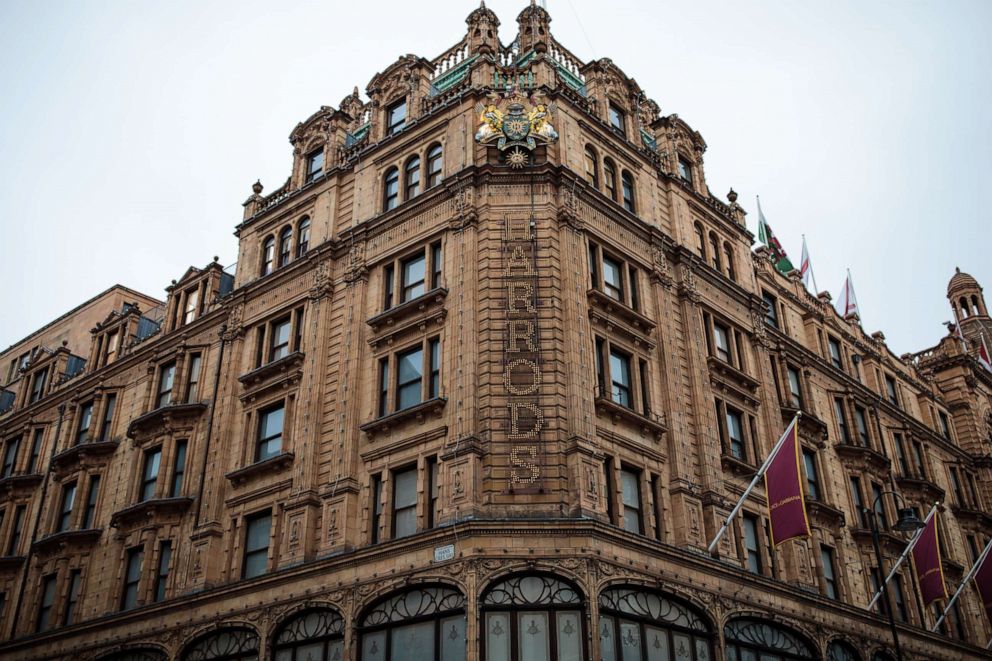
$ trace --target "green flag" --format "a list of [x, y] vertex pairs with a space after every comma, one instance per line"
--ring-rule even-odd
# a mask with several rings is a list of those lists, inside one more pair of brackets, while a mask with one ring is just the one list
[[781, 273], [786, 274], [795, 269], [781, 245], [773, 233], [765, 218], [761, 209], [759, 197], [758, 202], [758, 210], [759, 214], [758, 225], [758, 238], [760, 242], [770, 249], [772, 256], [772, 260], [775, 266]]

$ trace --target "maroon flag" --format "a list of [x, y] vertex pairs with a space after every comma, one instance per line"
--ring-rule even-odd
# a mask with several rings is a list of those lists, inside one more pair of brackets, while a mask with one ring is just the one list
[[772, 541], [775, 546], [790, 539], [811, 536], [807, 517], [803, 490], [798, 437], [795, 418], [785, 433], [778, 452], [770, 463], [765, 473], [766, 492], [768, 496]]
[[933, 601], [946, 598], [947, 594], [941, 563], [938, 539], [937, 515], [935, 511], [926, 524], [924, 529], [920, 534], [912, 551], [912, 560], [925, 606], [929, 606]]
[[983, 558], [981, 564], [974, 575], [974, 579], [981, 598], [984, 609], [990, 621], [992, 621], [992, 559], [992, 554], [986, 553]]

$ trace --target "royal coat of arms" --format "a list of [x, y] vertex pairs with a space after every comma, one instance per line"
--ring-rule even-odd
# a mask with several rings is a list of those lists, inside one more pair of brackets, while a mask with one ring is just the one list
[[481, 124], [475, 136], [477, 143], [486, 145], [493, 144], [501, 151], [508, 151], [507, 162], [513, 167], [521, 167], [529, 161], [528, 154], [540, 144], [549, 144], [557, 141], [558, 134], [547, 118], [554, 107], [536, 101], [529, 108], [514, 99], [514, 94], [506, 108], [506, 112], [501, 111], [497, 99], [480, 107], [480, 118]]

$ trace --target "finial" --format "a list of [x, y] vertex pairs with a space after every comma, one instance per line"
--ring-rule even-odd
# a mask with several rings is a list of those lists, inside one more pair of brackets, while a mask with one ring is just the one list
[[172, 278], [171, 283], [172, 285], [176, 285], [177, 284], [177, 280], [173, 279]]
[[215, 256], [217, 255], [213, 256], [213, 262], [215, 263], [219, 262], [219, 256]]
[[67, 347], [68, 343], [68, 341], [67, 340], [63, 340], [61, 344], [62, 344], [62, 347]]
[[959, 267], [956, 266], [955, 269], [956, 273], [960, 273], [961, 272]]
[[727, 199], [732, 203], [736, 203], [736, 202], [738, 198], [738, 194], [731, 188], [727, 195]]
[[481, 0], [480, 3], [480, 9], [484, 9], [486, 8], [485, 1], [486, 0]]
[[358, 98], [359, 96], [359, 90], [357, 86], [357, 85], [353, 88], [352, 96]]
[[263, 189], [263, 185], [260, 182], [260, 180], [258, 180], [252, 185], [252, 189], [255, 195], [260, 195]]

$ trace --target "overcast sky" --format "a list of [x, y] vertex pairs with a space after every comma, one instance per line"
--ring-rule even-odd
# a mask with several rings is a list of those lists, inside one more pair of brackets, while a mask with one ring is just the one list
[[[234, 230], [253, 182], [259, 177], [269, 193], [286, 179], [291, 163], [290, 130], [322, 105], [334, 106], [405, 52], [432, 58], [460, 39], [474, 2], [273, 2], [0, 0], [0, 317], [1, 349], [116, 282], [161, 298], [170, 280], [218, 255], [225, 265], [237, 260]], [[866, 331], [883, 330], [897, 355], [935, 344], [951, 314], [944, 292], [956, 265], [992, 286], [989, 193], [992, 171], [992, 3], [987, 0], [726, 1], [660, 2], [549, 0], [553, 35], [583, 60], [609, 56], [668, 113], [677, 113], [705, 136], [707, 184], [722, 199], [732, 185], [739, 193], [754, 232], [759, 194], [766, 217], [797, 264], [805, 232], [819, 286], [838, 296], [846, 267], [851, 269]], [[491, 0], [505, 44], [512, 41], [523, 0]]]

